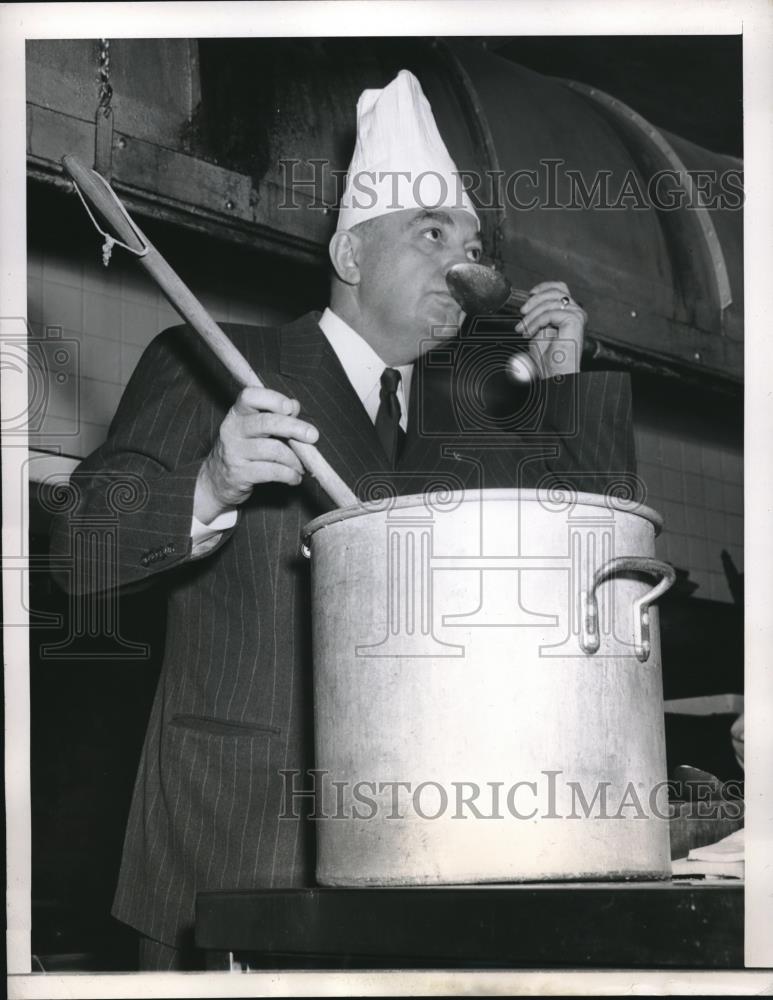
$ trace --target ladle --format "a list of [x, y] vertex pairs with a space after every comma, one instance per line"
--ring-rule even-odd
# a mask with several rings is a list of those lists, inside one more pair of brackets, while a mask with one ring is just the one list
[[[95, 224], [104, 237], [103, 258], [107, 264], [113, 244], [118, 243], [136, 256], [140, 265], [155, 281], [163, 293], [181, 316], [209, 347], [215, 357], [241, 386], [263, 387], [263, 382], [244, 357], [135, 223], [111, 187], [99, 173], [87, 167], [74, 156], [65, 155], [62, 162], [65, 172], [73, 182]], [[316, 478], [321, 487], [337, 507], [356, 506], [357, 497], [314, 445], [291, 440], [288, 444], [299, 458], [308, 472]], [[109, 234], [100, 229], [91, 212], [94, 208], [116, 235]]]
[[459, 263], [452, 266], [446, 274], [446, 282], [452, 295], [468, 315], [489, 315], [493, 313], [517, 314], [520, 307], [529, 297], [527, 292], [512, 288], [507, 278], [493, 268], [473, 263]]
[[[507, 278], [493, 268], [471, 262], [453, 265], [446, 274], [446, 282], [452, 295], [469, 316], [487, 316], [495, 313], [506, 316], [520, 316], [520, 307], [529, 297], [529, 292], [512, 288]], [[527, 384], [539, 378], [539, 371], [536, 364], [526, 350], [515, 350], [505, 365], [506, 373], [513, 382]]]

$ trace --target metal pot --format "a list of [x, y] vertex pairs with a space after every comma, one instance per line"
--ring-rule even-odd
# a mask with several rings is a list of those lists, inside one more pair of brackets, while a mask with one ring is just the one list
[[654, 510], [593, 494], [549, 496], [530, 490], [487, 490], [406, 496], [329, 513], [308, 524], [303, 535], [312, 565], [312, 585], [319, 883], [333, 885], [450, 883], [563, 879], [668, 878], [670, 871], [663, 706], [657, 611], [651, 603], [674, 582], [671, 567], [654, 559], [654, 540], [662, 521]]

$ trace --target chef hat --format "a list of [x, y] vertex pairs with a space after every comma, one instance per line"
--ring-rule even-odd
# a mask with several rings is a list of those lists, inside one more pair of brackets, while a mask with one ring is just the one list
[[478, 217], [466, 192], [456, 167], [438, 131], [430, 105], [416, 77], [407, 70], [402, 70], [385, 88], [364, 90], [357, 103], [357, 139], [339, 211], [337, 230], [348, 229], [360, 222], [403, 209], [459, 208], [469, 212], [478, 222]]

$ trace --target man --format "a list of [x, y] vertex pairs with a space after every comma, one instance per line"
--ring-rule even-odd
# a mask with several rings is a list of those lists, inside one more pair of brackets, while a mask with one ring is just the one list
[[[307, 478], [288, 441], [314, 442], [344, 480], [356, 491], [373, 475], [391, 476], [401, 492], [416, 492], [440, 470], [451, 469], [469, 486], [535, 485], [547, 470], [623, 470], [631, 464], [630, 406], [622, 375], [577, 375], [585, 316], [561, 282], [544, 282], [532, 290], [522, 324], [545, 380], [540, 431], [553, 434], [554, 444], [533, 456], [526, 436], [512, 435], [482, 463], [457, 460], [443, 445], [468, 442], [454, 415], [452, 376], [425, 391], [414, 363], [438, 338], [456, 332], [464, 316], [446, 286], [445, 275], [453, 264], [478, 261], [482, 251], [477, 214], [463, 191], [417, 80], [404, 70], [384, 91], [365, 91], [358, 104], [358, 138], [337, 230], [329, 245], [333, 272], [330, 308], [277, 330], [229, 326], [226, 332], [270, 388], [239, 390], [225, 377], [216, 385], [194, 337], [185, 327], [166, 331], [148, 347], [122, 398], [106, 443], [82, 463], [73, 478], [80, 518], [112, 513], [111, 486], [127, 476], [140, 490], [135, 509], [120, 511], [115, 583], [122, 586], [158, 579], [168, 595], [167, 648], [137, 777], [113, 914], [141, 932], [141, 967], [160, 969], [191, 967], [195, 894], [202, 890], [306, 885], [313, 881], [313, 827], [308, 821], [280, 818], [284, 786], [279, 771], [311, 767], [311, 723], [308, 568], [299, 551], [301, 528], [331, 505], [313, 480]], [[78, 588], [99, 587], [101, 551], [78, 558]], [[69, 525], [62, 518], [53, 533], [53, 552], [67, 553]], [[568, 407], [576, 409], [579, 425], [564, 439], [558, 430]], [[413, 179], [435, 178], [438, 188], [422, 197]], [[418, 401], [444, 433], [427, 434]], [[557, 329], [565, 350], [556, 352], [548, 328]]]

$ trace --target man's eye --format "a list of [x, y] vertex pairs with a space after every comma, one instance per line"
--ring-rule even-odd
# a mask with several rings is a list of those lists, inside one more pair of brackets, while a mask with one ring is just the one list
[[442, 235], [441, 229], [437, 227], [433, 227], [424, 231], [424, 236], [434, 242], [440, 239]]
[[481, 248], [475, 247], [468, 249], [467, 254], [470, 259], [474, 262], [479, 262], [481, 258], [482, 254]]

